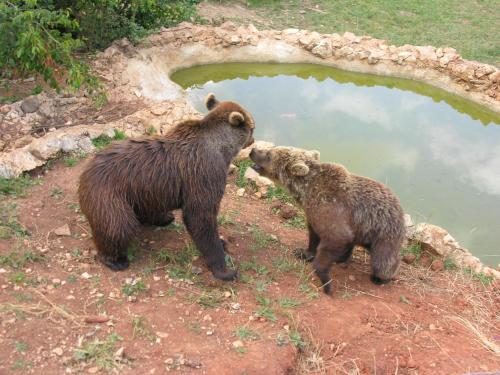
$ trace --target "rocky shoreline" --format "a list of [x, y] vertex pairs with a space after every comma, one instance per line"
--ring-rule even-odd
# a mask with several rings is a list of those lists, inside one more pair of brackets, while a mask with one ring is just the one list
[[[93, 64], [95, 72], [100, 75], [107, 89], [111, 108], [98, 112], [93, 109], [91, 101], [82, 92], [76, 95], [43, 93], [9, 105], [0, 106], [0, 177], [13, 178], [42, 165], [62, 152], [90, 152], [94, 150], [91, 140], [103, 134], [113, 137], [115, 129], [122, 131], [128, 136], [137, 136], [153, 131], [162, 135], [176, 122], [201, 115], [187, 102], [185, 92], [169, 78], [173, 71], [201, 64], [228, 62], [316, 63], [353, 71], [419, 80], [459, 95], [500, 113], [500, 71], [493, 66], [463, 59], [453, 48], [436, 48], [431, 46], [389, 45], [384, 41], [366, 36], [360, 37], [348, 32], [342, 34], [327, 34], [295, 29], [258, 31], [253, 25], [240, 26], [227, 22], [218, 27], [181, 23], [178, 27], [162, 30], [135, 46], [126, 40], [120, 40], [98, 55]], [[442, 258], [453, 257], [459, 266], [500, 279], [500, 272], [484, 265], [467, 250], [462, 248], [444, 229], [425, 223], [414, 225], [408, 220], [408, 240], [419, 243], [425, 251]]]

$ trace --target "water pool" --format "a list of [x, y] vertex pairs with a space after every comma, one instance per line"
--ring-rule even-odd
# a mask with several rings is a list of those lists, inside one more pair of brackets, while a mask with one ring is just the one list
[[400, 199], [405, 211], [410, 214], [415, 222], [429, 222], [446, 228], [458, 241], [486, 263], [495, 265], [500, 262], [500, 121], [500, 115], [455, 95], [415, 81], [348, 72], [318, 65], [304, 64], [236, 64], [232, 63], [200, 66], [179, 71], [170, 78], [187, 90], [189, 99], [195, 108], [204, 113], [203, 100], [207, 93], [212, 92], [221, 100], [233, 100], [239, 102], [254, 115], [256, 122], [256, 139], [271, 141], [278, 145], [288, 145], [321, 151], [321, 161], [330, 161], [342, 164], [352, 172], [370, 177], [390, 186]]

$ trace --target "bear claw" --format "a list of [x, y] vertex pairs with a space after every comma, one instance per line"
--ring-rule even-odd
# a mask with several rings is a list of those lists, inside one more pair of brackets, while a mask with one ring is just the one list
[[130, 263], [127, 257], [128, 256], [120, 256], [114, 261], [113, 261], [109, 259], [100, 259], [103, 264], [109, 268], [114, 271], [120, 271], [124, 270], [128, 268]]
[[213, 276], [218, 279], [225, 281], [231, 281], [235, 280], [238, 276], [238, 271], [236, 270], [227, 270], [225, 271], [215, 271], [213, 272]]
[[308, 250], [300, 248], [298, 248], [293, 251], [294, 256], [299, 259], [307, 261], [307, 262], [311, 262], [315, 257], [316, 256], [308, 251]]

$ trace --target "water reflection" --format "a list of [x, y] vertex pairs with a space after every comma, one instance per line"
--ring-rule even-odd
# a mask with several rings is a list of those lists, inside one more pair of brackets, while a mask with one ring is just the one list
[[188, 90], [190, 99], [197, 108], [203, 111], [203, 98], [210, 91], [221, 97], [238, 101], [253, 113], [257, 124], [255, 137], [281, 144], [321, 150], [321, 160], [341, 163], [354, 173], [368, 176], [387, 184], [397, 193], [405, 209], [418, 221], [428, 221], [447, 228], [460, 242], [488, 262], [494, 265], [500, 261], [499, 241], [500, 237], [500, 131], [500, 115], [438, 89], [412, 81], [350, 73], [313, 65], [239, 64], [224, 64], [224, 66], [206, 66], [188, 69], [175, 74], [171, 77]]

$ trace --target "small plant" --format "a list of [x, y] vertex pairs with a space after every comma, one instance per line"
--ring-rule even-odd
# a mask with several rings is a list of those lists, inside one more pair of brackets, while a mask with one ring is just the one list
[[0, 239], [2, 238], [6, 239], [12, 237], [12, 235], [19, 237], [24, 237], [29, 236], [29, 233], [23, 225], [18, 221], [17, 214], [17, 204], [13, 203], [6, 203], [0, 203]]
[[255, 288], [257, 292], [261, 293], [266, 291], [270, 283], [269, 280], [256, 280], [255, 283]]
[[304, 265], [304, 263], [299, 261], [294, 257], [292, 257], [287, 254], [288, 255], [278, 257], [273, 259], [273, 266], [280, 272], [284, 272], [299, 271]]
[[458, 269], [458, 266], [455, 260], [452, 256], [449, 256], [445, 258], [444, 263], [444, 267], [446, 270], [453, 271]]
[[301, 302], [293, 298], [287, 297], [285, 297], [278, 300], [278, 303], [281, 308], [294, 308], [300, 306]]
[[417, 260], [419, 260], [422, 254], [422, 250], [420, 244], [411, 244], [405, 248], [401, 249], [400, 253], [402, 257], [403, 256], [408, 254], [412, 254], [415, 255]]
[[405, 296], [404, 295], [400, 295], [400, 302], [410, 305], [412, 304], [410, 300]]
[[272, 185], [268, 187], [268, 188], [266, 196], [268, 200], [268, 201], [272, 201], [274, 197], [275, 198], [284, 203], [294, 203], [295, 199], [289, 194], [287, 190], [280, 186], [274, 186]]
[[63, 195], [63, 191], [60, 187], [56, 186], [51, 191], [51, 197], [58, 199], [62, 197]]
[[127, 251], [127, 257], [129, 261], [130, 262], [134, 261], [137, 257], [136, 252], [137, 254], [138, 245], [136, 241], [134, 241], [128, 246]]
[[205, 308], [213, 308], [218, 307], [223, 300], [223, 295], [220, 291], [216, 290], [212, 290], [205, 292], [203, 294], [195, 296], [195, 302], [199, 304], [201, 306]]
[[21, 197], [25, 196], [26, 189], [32, 186], [36, 185], [40, 185], [42, 182], [41, 178], [33, 179], [27, 174], [24, 174], [19, 177], [14, 179], [7, 179], [0, 176], [0, 196], [7, 195], [11, 195], [15, 197]]
[[289, 339], [292, 344], [296, 347], [300, 349], [303, 349], [306, 345], [305, 341], [303, 340], [301, 335], [299, 331], [297, 330], [290, 330], [289, 335]]
[[79, 204], [75, 203], [70, 203], [69, 205], [68, 203], [68, 208], [72, 210], [76, 213], [79, 213], [80, 212], [80, 208]]
[[249, 247], [253, 251], [258, 251], [266, 248], [272, 244], [277, 242], [276, 238], [266, 233], [255, 224], [250, 227], [250, 232], [255, 242]]
[[285, 225], [289, 227], [295, 228], [298, 229], [306, 229], [307, 225], [306, 226], [306, 221], [304, 216], [300, 214], [299, 214], [287, 220]]
[[157, 133], [157, 131], [155, 127], [153, 126], [151, 126], [146, 129], [146, 134], [149, 135], [153, 135]]
[[96, 138], [92, 139], [92, 144], [98, 149], [104, 148], [105, 147], [109, 145], [114, 140], [122, 140], [126, 139], [126, 134], [122, 131], [114, 129], [114, 136], [110, 137], [104, 134], [102, 134]]
[[187, 327], [189, 331], [193, 332], [198, 335], [201, 333], [201, 326], [199, 322], [195, 321], [196, 322], [189, 322], [187, 325]]
[[79, 248], [75, 248], [71, 250], [71, 255], [74, 259], [78, 259], [79, 260], [83, 258], [83, 253], [81, 249]]
[[248, 182], [246, 178], [245, 177], [245, 173], [247, 169], [247, 168], [251, 166], [253, 162], [249, 159], [246, 159], [235, 162], [236, 168], [237, 166], [236, 175], [236, 180], [235, 182], [238, 187], [243, 188], [247, 186]]
[[271, 308], [271, 300], [261, 295], [257, 295], [256, 298], [257, 302], [260, 306], [256, 312], [257, 316], [261, 317], [273, 322], [277, 320], [277, 318], [274, 312]]
[[139, 279], [136, 279], [130, 282], [125, 282], [122, 286], [122, 293], [128, 296], [136, 295], [147, 290], [147, 288], [143, 281]]
[[73, 358], [78, 362], [85, 362], [90, 364], [94, 364], [108, 371], [118, 367], [122, 363], [127, 362], [122, 358], [116, 358], [114, 354], [116, 350], [115, 343], [124, 339], [115, 333], [111, 333], [104, 341], [97, 339], [92, 342], [84, 343], [81, 347], [74, 349], [74, 353]]
[[310, 285], [305, 283], [301, 283], [299, 286], [299, 291], [307, 296], [307, 298], [311, 300], [313, 299], [317, 299], [319, 296], [317, 289], [311, 287]]
[[64, 164], [69, 167], [72, 167], [76, 165], [78, 161], [78, 158], [74, 156], [67, 156], [63, 158], [63, 160]]
[[28, 347], [28, 345], [27, 344], [22, 342], [17, 342], [17, 340], [14, 344], [14, 347], [15, 351], [23, 353], [27, 351]]
[[261, 335], [256, 331], [253, 330], [249, 328], [245, 325], [241, 326], [239, 326], [235, 328], [235, 334], [239, 339], [243, 340], [247, 340], [254, 341], [260, 339]]
[[145, 317], [141, 316], [134, 316], [132, 320], [133, 332], [133, 339], [137, 336], [145, 338], [151, 341], [155, 341], [156, 340], [156, 336], [155, 335], [148, 326], [147, 320]]
[[23, 284], [26, 280], [26, 276], [24, 272], [18, 272], [11, 275], [10, 274], [9, 280], [14, 283], [18, 285]]
[[233, 349], [238, 353], [242, 355], [246, 353], [248, 350], [248, 349], [242, 346], [240, 346]]
[[4, 265], [16, 269], [22, 268], [28, 263], [39, 262], [45, 259], [43, 256], [31, 251], [25, 251], [21, 253], [16, 249], [7, 255], [0, 255], [0, 265]]
[[32, 362], [28, 362], [23, 359], [16, 359], [12, 365], [11, 368], [13, 370], [26, 370], [27, 368], [32, 366]]
[[233, 218], [228, 215], [224, 214], [220, 214], [217, 219], [218, 225], [221, 226], [226, 226], [235, 225], [236, 223]]
[[242, 262], [240, 265], [241, 270], [244, 271], [252, 270], [256, 272], [259, 275], [265, 275], [269, 273], [269, 271], [266, 266], [265, 266], [261, 264], [257, 263], [257, 257], [253, 256], [250, 262]]

